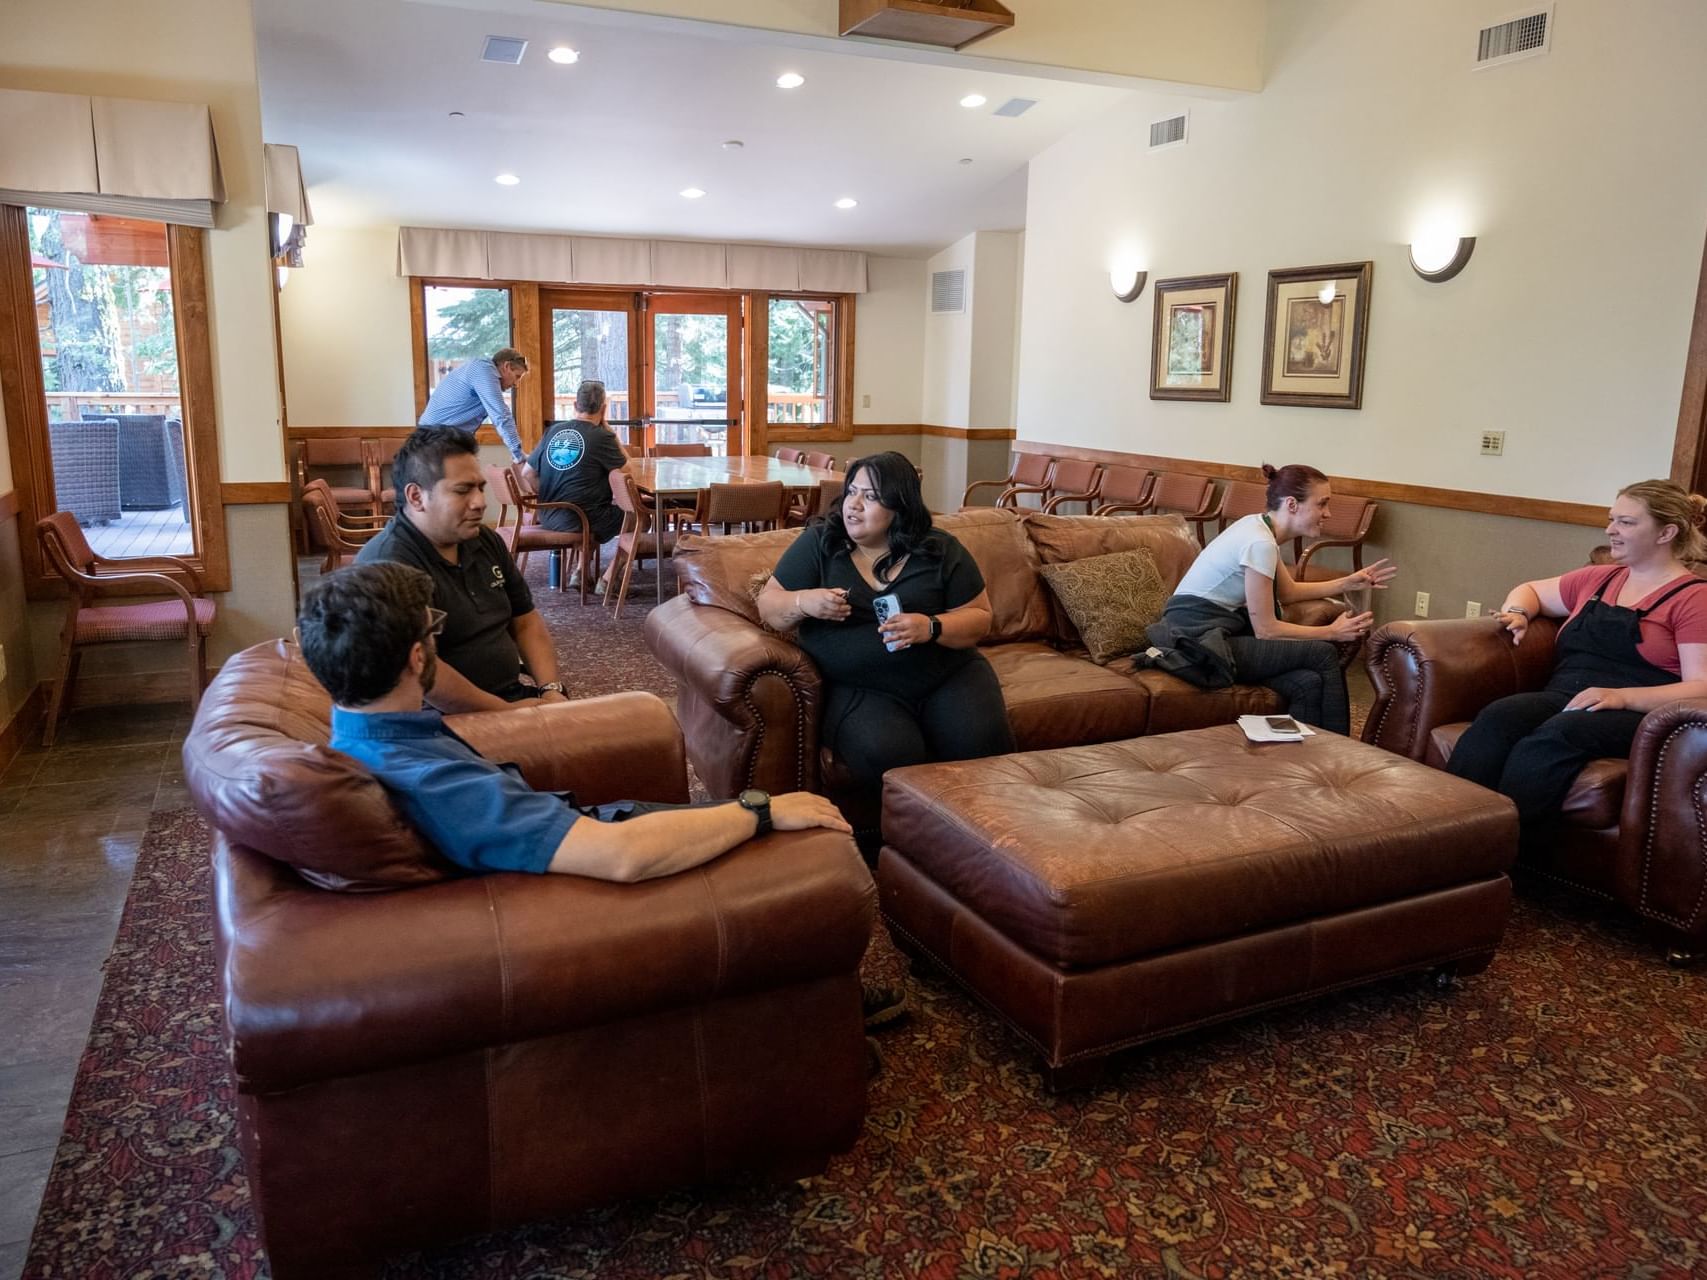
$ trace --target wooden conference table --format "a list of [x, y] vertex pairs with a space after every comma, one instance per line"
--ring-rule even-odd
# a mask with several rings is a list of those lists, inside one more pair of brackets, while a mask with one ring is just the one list
[[[825, 479], [841, 479], [841, 472], [783, 461], [770, 456], [741, 456], [729, 457], [633, 458], [628, 465], [642, 494], [650, 497], [653, 504], [653, 529], [661, 534], [665, 527], [663, 513], [669, 499], [691, 498], [714, 483], [781, 483], [790, 491], [812, 491]], [[658, 600], [663, 601], [663, 556], [655, 557]]]

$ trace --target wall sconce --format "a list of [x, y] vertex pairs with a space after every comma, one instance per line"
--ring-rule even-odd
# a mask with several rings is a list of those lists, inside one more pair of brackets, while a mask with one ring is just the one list
[[1110, 284], [1116, 298], [1123, 303], [1132, 303], [1141, 295], [1147, 283], [1147, 272], [1130, 268], [1126, 269], [1115, 269], [1110, 272]]
[[1471, 257], [1476, 241], [1474, 236], [1455, 237], [1448, 235], [1415, 241], [1409, 247], [1410, 263], [1420, 278], [1433, 283], [1440, 283], [1451, 279], [1460, 273]]

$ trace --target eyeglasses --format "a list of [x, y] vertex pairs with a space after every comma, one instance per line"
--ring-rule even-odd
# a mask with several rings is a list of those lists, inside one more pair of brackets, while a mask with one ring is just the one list
[[423, 639], [436, 637], [442, 633], [448, 615], [445, 611], [428, 606], [427, 611], [427, 627], [423, 635]]

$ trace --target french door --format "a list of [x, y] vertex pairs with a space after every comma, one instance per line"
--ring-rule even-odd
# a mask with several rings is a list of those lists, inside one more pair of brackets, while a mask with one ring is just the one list
[[604, 382], [611, 426], [631, 446], [706, 444], [717, 455], [744, 453], [741, 295], [566, 289], [540, 290], [542, 377], [549, 385], [546, 415], [552, 421], [573, 416], [575, 391], [586, 378]]

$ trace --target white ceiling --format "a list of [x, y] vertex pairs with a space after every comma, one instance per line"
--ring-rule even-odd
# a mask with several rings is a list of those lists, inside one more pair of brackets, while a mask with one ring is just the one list
[[[264, 137], [299, 147], [317, 222], [335, 225], [426, 225], [825, 245], [904, 255], [927, 254], [975, 230], [1013, 230], [1025, 224], [1025, 167], [1032, 156], [1126, 95], [1125, 89], [911, 61], [798, 47], [762, 32], [596, 20], [527, 4], [519, 14], [481, 11], [438, 0], [255, 0]], [[520, 67], [480, 62], [487, 34], [523, 36], [531, 41]], [[1019, 119], [996, 118], [994, 109], [1016, 95], [1040, 103]], [[544, 55], [557, 42], [581, 51], [579, 64], [556, 66]], [[799, 90], [779, 90], [774, 79], [790, 69], [808, 78]], [[976, 90], [990, 101], [977, 111], [960, 107], [959, 98]], [[493, 177], [508, 170], [523, 179], [517, 187], [499, 187]], [[832, 207], [844, 195], [860, 200], [851, 212]], [[677, 194], [689, 186], [709, 193], [692, 202]], [[738, 152], [720, 147], [727, 138], [745, 142]]]

